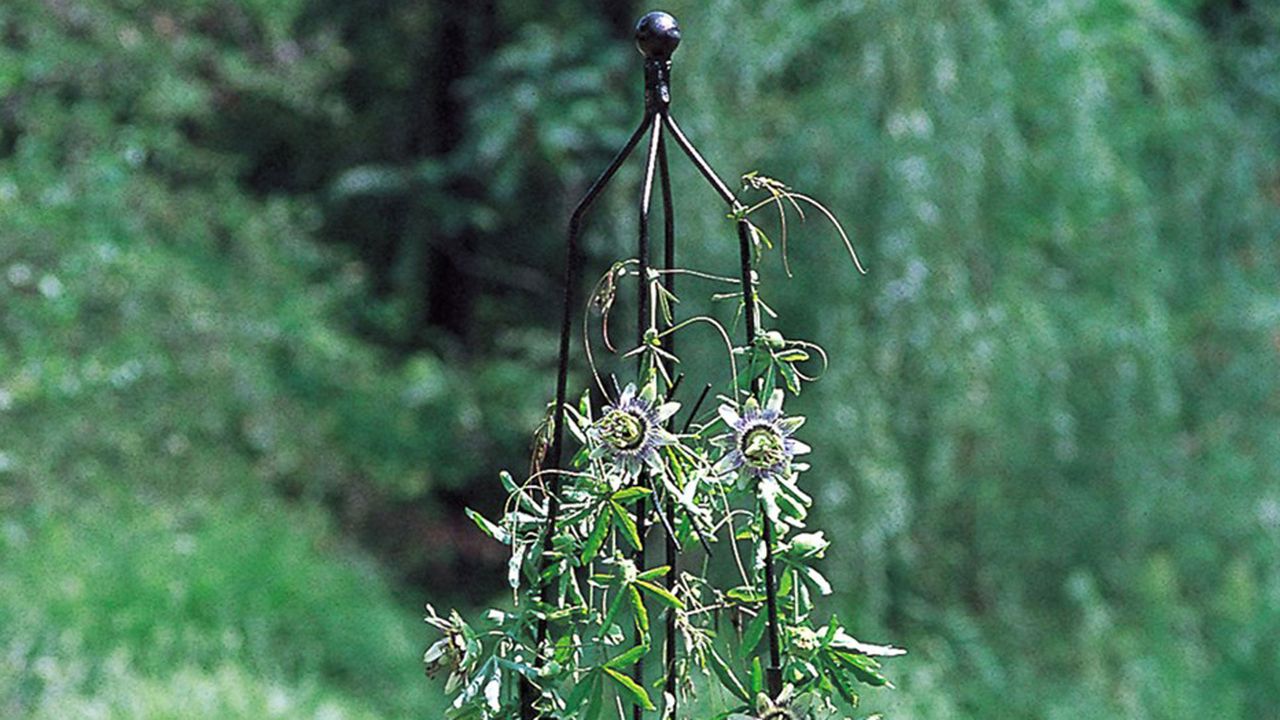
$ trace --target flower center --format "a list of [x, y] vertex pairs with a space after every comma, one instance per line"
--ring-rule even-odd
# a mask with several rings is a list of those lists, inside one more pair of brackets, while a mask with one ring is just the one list
[[746, 460], [747, 464], [756, 469], [765, 469], [774, 467], [785, 462], [787, 458], [782, 436], [773, 428], [766, 426], [758, 426], [748, 431], [743, 437], [741, 443], [741, 451]]
[[642, 443], [644, 436], [645, 422], [642, 418], [625, 411], [615, 409], [606, 414], [599, 422], [601, 438], [615, 449], [624, 451], [637, 449]]

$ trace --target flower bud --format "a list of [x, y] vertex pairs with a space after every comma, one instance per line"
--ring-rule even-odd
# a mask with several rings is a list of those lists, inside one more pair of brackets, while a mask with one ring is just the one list
[[791, 544], [792, 548], [803, 557], [821, 557], [830, 545], [829, 541], [825, 539], [823, 531], [812, 533], [802, 533], [797, 535], [792, 539]]

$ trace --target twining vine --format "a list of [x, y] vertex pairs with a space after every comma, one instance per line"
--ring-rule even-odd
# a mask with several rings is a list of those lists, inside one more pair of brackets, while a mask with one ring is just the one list
[[[637, 716], [772, 720], [847, 717], [858, 704], [859, 686], [889, 686], [879, 659], [904, 654], [902, 649], [855, 640], [837, 617], [820, 614], [816, 599], [832, 594], [832, 586], [816, 566], [831, 544], [823, 532], [805, 526], [812, 499], [803, 486], [809, 448], [802, 440], [805, 418], [788, 414], [785, 399], [819, 376], [829, 360], [818, 344], [784, 337], [749, 267], [742, 280], [686, 268], [653, 269], [635, 259], [617, 263], [598, 281], [586, 304], [600, 319], [599, 335], [608, 351], [638, 361], [637, 380], [625, 383], [600, 374], [584, 322], [583, 346], [594, 384], [605, 400], [593, 407], [589, 391], [561, 409], [575, 452], [563, 469], [543, 466], [553, 419], [539, 429], [527, 477], [500, 476], [508, 497], [503, 515], [493, 521], [467, 510], [482, 531], [511, 549], [508, 578], [514, 597], [511, 609], [492, 609], [470, 624], [456, 610], [442, 616], [428, 605], [426, 621], [443, 635], [424, 657], [429, 675], [445, 674], [451, 720], [512, 719], [531, 710], [540, 717], [576, 720]], [[777, 209], [783, 260], [786, 269], [787, 212], [814, 208], [835, 227], [858, 270], [862, 269], [851, 242], [834, 216], [818, 202], [756, 172], [743, 177], [743, 189], [766, 195], [754, 205], [736, 205], [729, 219], [746, 224], [754, 261], [774, 244], [751, 217], [760, 210]], [[706, 391], [689, 407], [675, 399], [683, 381], [673, 347], [676, 336], [701, 325], [715, 329], [730, 381], [706, 407]], [[736, 344], [731, 330], [710, 315], [677, 320], [673, 309], [679, 300], [664, 281], [673, 275], [742, 286], [737, 292], [714, 293], [713, 299], [733, 299], [739, 307], [733, 324], [747, 324], [750, 343]], [[610, 336], [609, 315], [623, 281], [638, 282], [647, 310], [637, 346], [620, 351]], [[681, 568], [637, 562], [653, 528], [662, 532], [683, 556]], [[770, 687], [765, 645], [778, 648], [779, 688]], [[711, 567], [722, 564], [732, 569], [727, 583]], [[776, 592], [772, 612], [768, 609], [770, 579]], [[647, 659], [652, 672], [636, 671]], [[659, 619], [672, 631], [659, 632]]]
[[[742, 204], [705, 161], [670, 114], [671, 57], [682, 39], [678, 23], [667, 13], [653, 12], [640, 19], [635, 40], [645, 59], [645, 115], [630, 139], [573, 210], [569, 223], [556, 396], [538, 432], [527, 478], [500, 477], [509, 497], [503, 515], [494, 522], [467, 510], [480, 529], [512, 550], [507, 574], [513, 593], [512, 610], [490, 610], [476, 627], [454, 612], [443, 618], [429, 606], [426, 621], [444, 635], [425, 652], [428, 674], [448, 672], [449, 718], [460, 720], [556, 718], [562, 720], [641, 719], [660, 710], [662, 717], [777, 720], [839, 717], [858, 704], [858, 685], [886, 686], [877, 658], [901, 655], [902, 649], [857, 641], [834, 616], [821, 616], [814, 600], [833, 591], [816, 565], [830, 545], [823, 533], [806, 531], [811, 498], [800, 485], [809, 448], [799, 437], [805, 418], [786, 414], [786, 398], [814, 379], [805, 369], [829, 359], [818, 345], [789, 339], [764, 321], [778, 318], [762, 298], [755, 266], [773, 243], [752, 217], [768, 207], [777, 210], [784, 269], [787, 273], [788, 211], [815, 210], [832, 223], [859, 272], [863, 268], [841, 223], [821, 203], [757, 172], [743, 176], [743, 191], [764, 194], [754, 205]], [[602, 345], [617, 355], [608, 320], [620, 287], [635, 281], [637, 320], [634, 346], [621, 355], [638, 364], [634, 382], [601, 377], [584, 318], [583, 351], [603, 402], [593, 403], [589, 388], [573, 403], [568, 381], [572, 321], [581, 262], [580, 233], [586, 211], [645, 135], [649, 137], [634, 259], [617, 262], [598, 282], [586, 304], [600, 313]], [[677, 266], [672, 193], [665, 147], [668, 135], [729, 207], [738, 236], [740, 272], [735, 279]], [[700, 325], [713, 327], [722, 343], [731, 381], [704, 410], [710, 383], [686, 412], [676, 395], [685, 377], [678, 372], [677, 336]], [[676, 318], [678, 275], [737, 285], [737, 291], [714, 294], [712, 300], [735, 299], [744, 342], [736, 345], [728, 328], [711, 316]], [[664, 209], [664, 258], [661, 268], [650, 268], [649, 211], [656, 177]], [[646, 548], [655, 533], [664, 539], [665, 563], [650, 563]], [[731, 558], [730, 581], [711, 568]], [[572, 442], [575, 452], [565, 461], [565, 447]]]

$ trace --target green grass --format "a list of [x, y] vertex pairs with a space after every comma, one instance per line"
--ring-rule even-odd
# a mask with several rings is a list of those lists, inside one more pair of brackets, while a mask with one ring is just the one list
[[0, 531], [0, 711], [4, 717], [299, 717], [354, 718], [403, 717], [429, 708], [428, 686], [418, 671], [423, 634], [419, 622], [367, 561], [336, 541], [321, 510], [293, 507], [268, 497], [169, 501], [120, 492], [89, 499], [50, 498], [7, 517]]

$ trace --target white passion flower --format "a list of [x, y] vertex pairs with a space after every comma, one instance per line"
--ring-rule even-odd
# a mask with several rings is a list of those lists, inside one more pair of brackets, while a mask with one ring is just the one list
[[725, 454], [717, 463], [714, 469], [718, 475], [744, 469], [754, 480], [784, 478], [789, 475], [794, 457], [810, 452], [809, 446], [791, 437], [804, 422], [804, 417], [787, 417], [782, 414], [783, 390], [778, 389], [773, 392], [765, 406], [761, 407], [753, 396], [744, 403], [741, 414], [729, 404], [720, 406], [719, 413], [731, 432], [717, 438], [713, 441], [726, 448]]
[[675, 437], [664, 428], [665, 422], [679, 410], [680, 403], [659, 403], [656, 381], [650, 381], [638, 393], [635, 384], [628, 384], [615, 404], [604, 406], [601, 417], [588, 428], [588, 437], [592, 445], [591, 455], [592, 459], [607, 458], [617, 463], [629, 474], [636, 474], [646, 467], [657, 470], [661, 465], [659, 449], [676, 441]]

